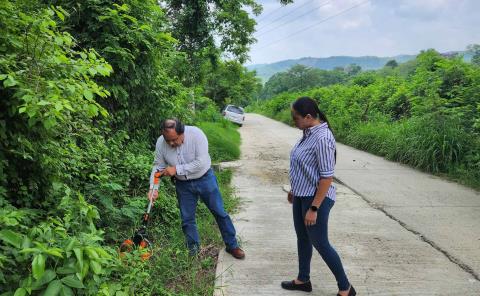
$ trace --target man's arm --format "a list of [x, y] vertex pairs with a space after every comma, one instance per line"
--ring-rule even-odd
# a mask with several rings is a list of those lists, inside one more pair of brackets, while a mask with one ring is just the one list
[[199, 132], [195, 133], [195, 159], [189, 163], [183, 164], [176, 164], [176, 175], [187, 175], [196, 173], [202, 170], [205, 166], [209, 164], [210, 161], [210, 157], [208, 153], [208, 142], [207, 138], [203, 132], [199, 128]]
[[150, 177], [150, 189], [154, 188], [153, 187], [154, 175], [157, 170], [161, 171], [167, 167], [166, 162], [163, 155], [163, 144], [164, 142], [163, 137], [159, 137], [156, 144], [155, 152], [154, 156], [154, 160]]

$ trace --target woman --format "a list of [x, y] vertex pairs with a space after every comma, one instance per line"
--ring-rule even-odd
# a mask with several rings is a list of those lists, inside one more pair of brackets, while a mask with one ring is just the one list
[[297, 240], [299, 272], [295, 280], [282, 282], [281, 287], [288, 290], [312, 291], [312, 286], [310, 280], [310, 265], [312, 254], [312, 245], [320, 254], [334, 275], [339, 289], [337, 296], [354, 296], [356, 292], [349, 282], [345, 273], [339, 256], [328, 240], [328, 218], [330, 210], [334, 204], [336, 195], [335, 188], [332, 184], [336, 154], [335, 140], [325, 115], [320, 111], [316, 102], [308, 97], [301, 97], [292, 104], [292, 117], [297, 128], [303, 130], [303, 136], [294, 147], [291, 153], [290, 168], [290, 174], [291, 190], [288, 194], [288, 201], [293, 204], [293, 217]]

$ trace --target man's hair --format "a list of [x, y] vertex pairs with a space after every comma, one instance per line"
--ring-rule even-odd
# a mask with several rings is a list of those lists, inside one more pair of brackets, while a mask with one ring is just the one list
[[184, 124], [179, 120], [175, 118], [168, 118], [170, 119], [166, 119], [162, 122], [161, 127], [162, 132], [168, 129], [175, 129], [175, 130], [179, 135], [184, 133]]

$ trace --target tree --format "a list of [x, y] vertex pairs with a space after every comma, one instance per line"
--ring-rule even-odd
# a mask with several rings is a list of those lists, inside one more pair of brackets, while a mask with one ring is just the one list
[[113, 68], [113, 75], [98, 82], [107, 88], [111, 94], [109, 98], [99, 102], [112, 114], [110, 125], [113, 131], [122, 130], [127, 130], [131, 136], [140, 136], [155, 139], [158, 133], [158, 127], [162, 118], [174, 114], [179, 114], [178, 109], [184, 109], [190, 93], [177, 81], [182, 79], [176, 76], [173, 69], [180, 68], [185, 64], [185, 59], [175, 48], [176, 41], [167, 33], [168, 27], [168, 22], [163, 11], [155, 0], [123, 0], [121, 5], [108, 0], [42, 0], [48, 4], [59, 5], [65, 8], [70, 14], [62, 26], [76, 38], [79, 48], [94, 48]]
[[349, 64], [345, 69], [345, 71], [349, 76], [353, 76], [357, 74], [362, 70], [361, 66], [360, 66], [356, 64]]
[[478, 44], [472, 44], [467, 47], [467, 52], [471, 53], [472, 55], [471, 63], [475, 65], [480, 66], [480, 45]]
[[234, 61], [228, 61], [226, 62], [220, 62], [215, 69], [210, 70], [206, 78], [205, 95], [214, 101], [219, 106], [224, 106], [230, 103], [241, 106], [245, 106], [258, 97], [261, 86], [260, 78], [256, 77], [256, 73], [253, 71], [249, 71], [238, 62]]
[[274, 75], [266, 82], [261, 95], [262, 98], [267, 98], [286, 91], [301, 91], [310, 89], [316, 87], [325, 86], [343, 82], [347, 79], [347, 75], [343, 69], [336, 69], [328, 71], [297, 64], [293, 66], [285, 72], [279, 72]]
[[314, 69], [303, 65], [298, 64], [291, 67], [287, 72], [291, 79], [292, 86], [291, 89], [292, 91], [301, 90], [305, 90], [314, 86], [318, 84], [318, 76]]
[[279, 72], [277, 73], [276, 73], [271, 77], [269, 79], [265, 84], [262, 90], [260, 97], [263, 99], [267, 99], [277, 94], [288, 91], [289, 90], [291, 86], [289, 76], [287, 72]]
[[204, 63], [216, 63], [220, 56], [228, 56], [242, 63], [246, 61], [248, 57], [249, 46], [256, 41], [253, 37], [256, 22], [249, 15], [245, 8], [250, 7], [254, 14], [259, 14], [262, 8], [253, 0], [233, 0], [229, 1], [213, 0], [168, 0], [164, 1], [167, 14], [170, 18], [172, 23], [172, 36], [178, 40], [178, 49], [186, 54], [190, 67], [188, 85], [192, 85], [202, 80], [203, 74], [201, 70]]
[[389, 60], [385, 65], [385, 67], [395, 68], [399, 66], [398, 65], [397, 61], [393, 59], [394, 60]]

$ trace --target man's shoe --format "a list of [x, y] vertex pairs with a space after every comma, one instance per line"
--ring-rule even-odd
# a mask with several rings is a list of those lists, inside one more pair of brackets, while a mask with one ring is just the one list
[[312, 290], [312, 286], [310, 281], [306, 282], [302, 284], [296, 284], [294, 280], [290, 281], [285, 281], [281, 283], [281, 287], [284, 289], [289, 290], [297, 290], [307, 292], [311, 292]]
[[199, 254], [200, 250], [200, 246], [198, 245], [192, 245], [188, 247], [189, 256], [191, 257], [195, 257]]
[[232, 255], [234, 258], [239, 259], [243, 259], [245, 258], [245, 254], [243, 250], [238, 247], [234, 248], [231, 249], [227, 248], [226, 247], [226, 252]]

